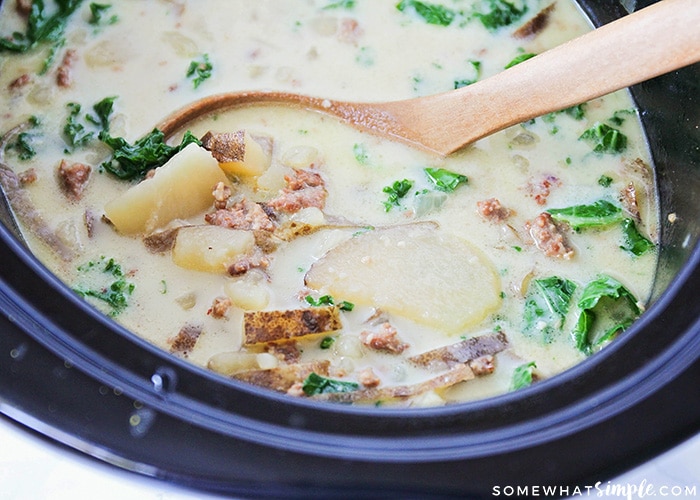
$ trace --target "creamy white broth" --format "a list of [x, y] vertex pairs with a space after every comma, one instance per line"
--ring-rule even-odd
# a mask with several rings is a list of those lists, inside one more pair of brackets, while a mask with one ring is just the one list
[[[636, 257], [619, 248], [623, 232], [618, 226], [565, 233], [576, 255], [568, 260], [545, 255], [530, 239], [525, 225], [543, 211], [613, 198], [632, 181], [640, 208], [639, 230], [653, 241], [658, 220], [652, 183], [629, 165], [638, 158], [650, 162], [636, 116], [630, 113], [618, 127], [628, 138], [627, 148], [619, 154], [596, 154], [580, 136], [587, 128], [633, 106], [626, 91], [587, 104], [582, 121], [563, 114], [510, 128], [447, 158], [440, 158], [360, 132], [319, 113], [276, 107], [256, 107], [222, 113], [188, 127], [199, 138], [208, 131], [231, 132], [242, 129], [272, 137], [271, 168], [260, 177], [234, 179], [233, 192], [260, 203], [275, 197], [291, 167], [317, 165], [328, 193], [323, 212], [332, 225], [278, 247], [264, 272], [254, 269], [243, 276], [188, 270], [174, 264], [170, 252], [148, 253], [140, 236], [125, 236], [100, 219], [106, 204], [131, 188], [134, 183], [120, 181], [97, 167], [110, 155], [110, 149], [96, 140], [66, 156], [62, 134], [70, 102], [80, 103], [85, 113], [103, 97], [117, 96], [109, 133], [134, 141], [174, 110], [205, 95], [234, 90], [273, 89], [350, 100], [399, 99], [449, 90], [456, 80], [486, 77], [499, 71], [519, 53], [538, 53], [591, 29], [572, 3], [558, 0], [546, 29], [526, 39], [512, 37], [513, 31], [550, 4], [528, 1], [528, 13], [514, 24], [491, 33], [475, 20], [462, 20], [445, 27], [428, 24], [413, 12], [399, 12], [395, 2], [355, 1], [353, 8], [325, 8], [332, 2], [196, 2], [118, 2], [107, 12], [118, 16], [117, 23], [91, 27], [86, 3], [68, 21], [65, 47], [48, 73], [39, 75], [47, 49], [19, 56], [0, 51], [0, 79], [3, 132], [34, 115], [41, 117], [36, 157], [22, 162], [10, 151], [5, 160], [18, 173], [34, 167], [38, 179], [25, 187], [46, 220], [77, 251], [74, 259], [66, 263], [26, 230], [32, 249], [69, 287], [89, 286], [93, 277], [78, 267], [103, 257], [114, 258], [135, 286], [127, 307], [113, 318], [165, 350], [184, 324], [198, 324], [202, 332], [186, 359], [206, 367], [215, 356], [241, 350], [244, 307], [233, 306], [222, 319], [208, 313], [215, 299], [240, 286], [249, 287], [253, 309], [284, 310], [310, 307], [303, 295], [322, 296], [326, 289], [307, 289], [304, 280], [312, 266], [367, 226], [382, 227], [431, 221], [439, 225], [439, 233], [462, 239], [467, 248], [476, 248], [493, 271], [497, 297], [474, 322], [456, 332], [391, 313], [390, 321], [408, 348], [402, 354], [390, 354], [363, 346], [358, 337], [374, 309], [366, 304], [341, 313], [343, 329], [328, 334], [336, 339], [329, 349], [318, 349], [319, 337], [301, 341], [300, 363], [328, 357], [336, 379], [356, 381], [360, 371], [371, 366], [382, 387], [417, 384], [435, 375], [407, 361], [409, 357], [468, 338], [504, 331], [510, 347], [496, 355], [494, 373], [407, 399], [407, 404], [431, 405], [495, 395], [510, 390], [514, 368], [534, 360], [536, 377], [550, 377], [586, 358], [570, 337], [577, 316], [574, 302], [557, 338], [548, 344], [522, 332], [524, 300], [530, 280], [559, 275], [583, 287], [601, 273], [617, 278], [642, 304], [647, 299], [654, 273], [655, 251]], [[63, 158], [93, 166], [88, 186], [78, 202], [68, 200], [57, 184], [56, 169]], [[431, 187], [423, 168], [443, 168], [469, 178], [452, 193], [441, 194]], [[184, 74], [191, 61], [205, 54], [210, 58], [214, 72], [196, 90]], [[495, 197], [513, 212], [503, 224], [487, 220], [478, 213], [477, 202]], [[415, 181], [410, 193], [387, 212], [385, 187], [402, 178]], [[57, 87], [55, 71], [66, 48], [76, 50], [70, 86]], [[6, 1], [0, 19], [1, 34], [23, 29], [22, 19]], [[537, 203], [529, 186], [551, 176], [557, 179], [543, 204]], [[443, 202], [428, 212], [413, 193], [426, 189]], [[437, 286], [426, 276], [414, 293], [429, 295]], [[90, 237], [83, 221], [86, 209], [98, 217]], [[31, 83], [14, 90], [10, 85], [23, 74], [31, 75]], [[281, 364], [272, 356], [261, 356], [258, 369]], [[204, 211], [183, 222], [204, 225]], [[610, 176], [610, 187], [599, 185], [600, 176]], [[459, 7], [469, 10], [474, 2], [463, 1]], [[109, 314], [102, 303], [87, 299]]]

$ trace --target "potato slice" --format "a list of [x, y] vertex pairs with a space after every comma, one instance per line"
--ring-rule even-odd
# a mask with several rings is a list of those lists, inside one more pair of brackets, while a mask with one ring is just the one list
[[208, 360], [207, 367], [212, 370], [218, 373], [229, 376], [242, 371], [251, 370], [270, 369], [279, 366], [279, 361], [272, 353], [234, 352], [220, 352], [215, 354]]
[[287, 392], [294, 384], [303, 382], [312, 372], [322, 376], [327, 376], [329, 372], [330, 362], [325, 360], [300, 364], [284, 365], [274, 368], [263, 370], [252, 370], [240, 372], [233, 375], [234, 378], [248, 383], [281, 392]]
[[289, 340], [311, 335], [333, 332], [342, 328], [342, 324], [340, 319], [339, 308], [335, 306], [323, 306], [311, 308], [300, 309], [244, 312], [244, 332], [245, 338], [244, 345], [251, 345], [262, 343]]
[[258, 176], [267, 170], [271, 162], [271, 155], [264, 149], [262, 144], [256, 140], [244, 129], [233, 133], [218, 133], [208, 132], [202, 138], [202, 145], [209, 150], [219, 163], [221, 168], [229, 174], [239, 176]]
[[220, 273], [226, 272], [227, 267], [243, 256], [247, 255], [253, 250], [255, 243], [255, 238], [252, 232], [227, 228], [219, 226], [202, 225], [200, 226], [187, 226], [179, 228], [172, 250], [172, 259], [175, 264], [183, 268], [209, 272]]
[[332, 249], [311, 267], [305, 278], [306, 286], [360, 305], [373, 306], [449, 333], [459, 333], [482, 320], [500, 306], [500, 281], [492, 264], [485, 255], [466, 241], [428, 224], [408, 224], [362, 233]]
[[104, 208], [105, 214], [119, 232], [125, 234], [150, 233], [175, 219], [191, 217], [213, 204], [212, 189], [219, 182], [229, 183], [226, 176], [209, 152], [195, 144], [189, 144], [164, 165], [156, 170], [154, 176], [132, 187], [120, 196], [106, 204]]

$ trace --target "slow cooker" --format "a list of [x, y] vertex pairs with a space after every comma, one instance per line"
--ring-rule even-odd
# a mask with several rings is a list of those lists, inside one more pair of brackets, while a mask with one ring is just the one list
[[[653, 156], [660, 196], [661, 222], [659, 264], [650, 306], [640, 320], [618, 341], [570, 370], [520, 391], [493, 398], [439, 408], [395, 409], [321, 404], [267, 392], [222, 377], [182, 361], [144, 341], [87, 305], [38, 262], [13, 232], [9, 213], [0, 213], [0, 412], [56, 440], [122, 468], [205, 491], [243, 497], [470, 498], [492, 497], [496, 485], [543, 484], [583, 488], [608, 479], [660, 453], [700, 430], [700, 105], [700, 64], [632, 87]], [[603, 24], [653, 2], [620, 2], [612, 0], [578, 1], [595, 26]]]

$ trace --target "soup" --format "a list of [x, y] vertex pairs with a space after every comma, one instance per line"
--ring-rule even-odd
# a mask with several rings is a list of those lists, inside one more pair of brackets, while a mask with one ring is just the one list
[[279, 90], [346, 100], [393, 100], [446, 91], [481, 80], [591, 29], [573, 3], [484, 1], [448, 3], [343, 1], [245, 2], [165, 1], [101, 4], [70, 2], [30, 8], [23, 2], [4, 2], [0, 30], [5, 35], [0, 61], [3, 142], [2, 182], [23, 233], [34, 253], [70, 287], [104, 313], [161, 348], [217, 373], [296, 397], [357, 404], [431, 406], [487, 397], [519, 389], [565, 370], [613, 342], [643, 312], [655, 272], [658, 217], [654, 182], [647, 149], [631, 98], [620, 92], [515, 126], [444, 158], [363, 133], [321, 113], [280, 106], [254, 106], [212, 113], [167, 139], [153, 126], [173, 111], [206, 95], [238, 90]]

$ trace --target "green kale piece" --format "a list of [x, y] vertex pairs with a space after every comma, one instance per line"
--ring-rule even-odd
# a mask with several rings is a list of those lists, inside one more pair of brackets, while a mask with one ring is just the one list
[[408, 179], [404, 179], [399, 181], [395, 181], [392, 185], [383, 187], [383, 192], [387, 194], [388, 198], [384, 205], [387, 212], [391, 210], [392, 207], [400, 205], [400, 200], [407, 195], [413, 185], [413, 181]]
[[613, 180], [613, 178], [607, 175], [601, 175], [601, 176], [598, 180], [598, 184], [603, 187], [608, 187], [612, 184]]
[[32, 116], [28, 121], [29, 127], [28, 129], [18, 134], [14, 140], [6, 145], [6, 151], [14, 150], [20, 160], [25, 161], [34, 157], [37, 153], [34, 144], [37, 138], [41, 136], [41, 132], [37, 130], [40, 125], [40, 121], [37, 116]]
[[323, 338], [319, 344], [320, 349], [321, 349], [325, 350], [330, 348], [335, 341], [335, 337], [327, 336]]
[[534, 361], [520, 365], [513, 371], [510, 390], [512, 391], [524, 388], [532, 385], [533, 379], [533, 372], [536, 367], [536, 363]]
[[344, 9], [349, 10], [355, 8], [356, 0], [338, 0], [327, 5], [323, 7], [324, 10], [337, 9]]
[[114, 101], [117, 97], [106, 97], [92, 107], [97, 116], [89, 115], [85, 115], [84, 120], [86, 123], [97, 127], [97, 130], [88, 130], [84, 124], [79, 121], [82, 107], [80, 104], [73, 102], [66, 104], [69, 110], [69, 114], [63, 129], [64, 136], [68, 146], [65, 152], [69, 153], [79, 147], [85, 146], [92, 141], [96, 133], [100, 130], [107, 132], [109, 129], [109, 121], [112, 111]]
[[113, 258], [107, 259], [103, 256], [99, 260], [90, 262], [77, 268], [80, 272], [92, 275], [88, 277], [93, 284], [89, 285], [78, 285], [72, 289], [82, 297], [91, 297], [100, 301], [108, 306], [110, 316], [115, 316], [121, 313], [128, 307], [129, 299], [135, 288], [135, 284], [127, 280], [121, 266]]
[[327, 378], [312, 372], [308, 376], [304, 381], [302, 387], [303, 392], [308, 396], [329, 393], [344, 393], [356, 391], [359, 389], [359, 384], [355, 382], [343, 381]]
[[368, 164], [369, 160], [369, 155], [367, 149], [365, 145], [361, 143], [357, 143], [353, 145], [353, 154], [356, 160], [360, 165], [364, 165]]
[[81, 105], [77, 103], [71, 102], [66, 105], [70, 111], [63, 129], [63, 132], [69, 147], [68, 153], [78, 147], [84, 146], [92, 140], [95, 134], [94, 132], [86, 130], [85, 126], [77, 121], [81, 111]]
[[99, 139], [114, 150], [111, 158], [101, 164], [102, 168], [118, 178], [124, 180], [142, 179], [148, 171], [162, 166], [172, 157], [191, 143], [202, 144], [190, 131], [186, 132], [180, 144], [176, 146], [171, 146], [165, 143], [164, 135], [159, 129], [154, 130], [131, 145], [124, 138], [111, 136], [105, 131], [100, 132]]
[[623, 213], [620, 207], [606, 200], [599, 200], [590, 205], [579, 205], [557, 209], [555, 208], [546, 210], [556, 221], [564, 222], [570, 225], [572, 229], [577, 231], [581, 229], [606, 226], [623, 220]]
[[418, 1], [419, 0], [401, 0], [396, 6], [397, 9], [403, 12], [410, 8], [414, 9], [417, 14], [427, 23], [442, 26], [449, 26], [453, 21], [457, 14], [454, 10], [448, 8], [442, 5]]
[[209, 59], [208, 54], [204, 54], [200, 60], [195, 60], [191, 61], [186, 74], [187, 79], [192, 77], [194, 89], [198, 88], [203, 82], [212, 76], [213, 66]]
[[594, 152], [599, 153], [614, 154], [623, 152], [627, 146], [627, 137], [617, 129], [601, 122], [597, 122], [590, 128], [585, 131], [578, 139], [585, 140], [592, 144]]
[[522, 53], [513, 58], [511, 61], [504, 66], [504, 69], [508, 69], [536, 56], [536, 54], [532, 53]]
[[481, 61], [469, 61], [473, 69], [474, 74], [474, 78], [467, 78], [459, 80], [454, 80], [454, 88], [456, 89], [461, 88], [477, 82], [481, 75]]
[[464, 175], [449, 171], [445, 169], [428, 167], [424, 169], [424, 171], [429, 179], [439, 191], [452, 192], [461, 184], [468, 182], [468, 178]]
[[586, 285], [579, 300], [577, 306], [581, 310], [573, 332], [573, 337], [577, 348], [588, 355], [601, 349], [630, 326], [637, 317], [642, 313], [637, 300], [629, 290], [617, 280], [607, 275], [602, 275]]
[[105, 25], [115, 24], [118, 20], [118, 16], [114, 15], [107, 17], [106, 16], [108, 12], [113, 6], [109, 4], [91, 3], [90, 6], [91, 16], [89, 20], [89, 23], [96, 26]]
[[107, 97], [96, 103], [93, 107], [96, 117], [89, 115], [86, 116], [86, 120], [97, 126], [102, 130], [108, 132], [110, 124], [110, 118], [113, 111], [114, 102], [116, 99], [116, 95], [111, 97]]
[[46, 12], [46, 6], [44, 0], [34, 0], [29, 14], [25, 33], [16, 32], [10, 37], [0, 37], [0, 51], [5, 50], [15, 52], [27, 52], [44, 43], [48, 43], [61, 45], [63, 41], [63, 33], [68, 19], [78, 8], [83, 0], [55, 0], [56, 9], [50, 16]]
[[530, 335], [539, 334], [543, 342], [548, 343], [554, 340], [556, 332], [561, 331], [565, 319], [568, 312], [571, 300], [576, 289], [576, 284], [569, 280], [554, 276], [531, 281], [525, 303], [523, 317], [525, 322], [524, 331]]
[[640, 256], [655, 247], [653, 243], [642, 235], [637, 228], [635, 222], [630, 218], [625, 218], [622, 222], [622, 227], [624, 238], [624, 243], [620, 247], [636, 256]]
[[488, 10], [485, 12], [477, 12], [473, 15], [479, 19], [487, 30], [494, 31], [502, 27], [511, 25], [519, 20], [526, 13], [528, 9], [527, 5], [523, 2], [522, 7], [518, 8], [514, 2], [510, 2], [506, 0], [488, 0]]

